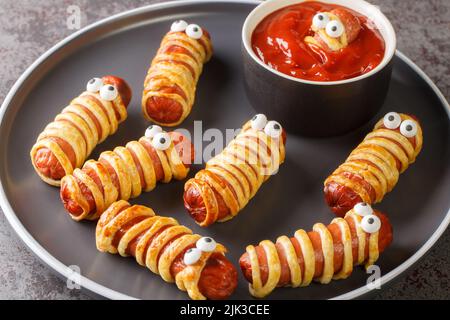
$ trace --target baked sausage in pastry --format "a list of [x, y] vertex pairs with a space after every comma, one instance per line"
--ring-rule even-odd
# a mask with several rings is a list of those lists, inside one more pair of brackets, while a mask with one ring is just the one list
[[118, 253], [122, 256], [133, 256], [140, 265], [145, 266], [153, 272], [159, 275], [167, 282], [175, 282], [179, 289], [187, 292], [190, 298], [195, 300], [212, 299], [224, 299], [230, 297], [237, 285], [237, 271], [224, 255], [226, 251], [224, 246], [215, 242], [212, 238], [193, 234], [191, 230], [178, 224], [175, 219], [166, 217], [156, 216], [152, 209], [139, 205], [132, 206], [127, 202], [122, 200], [112, 204], [99, 219], [96, 230], [96, 242], [98, 250], [114, 254]]
[[404, 172], [415, 160], [422, 148], [423, 139], [421, 126], [414, 116], [390, 112], [377, 123], [373, 131], [367, 135], [363, 141], [350, 155], [345, 162], [326, 179], [324, 185], [324, 191], [326, 202], [337, 215], [341, 216], [359, 202], [365, 202], [371, 204], [380, 202], [386, 193], [390, 192], [396, 184], [400, 173]]
[[314, 33], [314, 35], [305, 37], [305, 41], [306, 43], [315, 45], [326, 50], [337, 51], [346, 47], [357, 38], [361, 29], [361, 25], [359, 19], [349, 11], [343, 8], [339, 8], [326, 12], [321, 12], [316, 14], [313, 19], [311, 29]]
[[193, 24], [188, 25], [185, 21], [179, 20], [172, 24], [171, 31], [164, 36], [157, 54], [152, 62], [144, 83], [144, 88], [142, 100], [142, 109], [144, 114], [147, 119], [163, 126], [175, 126], [181, 123], [190, 113], [194, 102], [197, 83], [203, 68], [203, 64], [207, 62], [212, 56], [212, 46], [209, 34], [206, 30], [197, 25]]
[[352, 272], [354, 266], [364, 264], [366, 268], [374, 264], [379, 256], [392, 241], [392, 228], [386, 215], [372, 209], [369, 204], [361, 203], [347, 213], [344, 218], [335, 218], [328, 227], [321, 223], [314, 224], [312, 231], [297, 230], [292, 238], [284, 236], [279, 237], [275, 243], [265, 240], [255, 247], [251, 245], [246, 247], [246, 252], [240, 257], [240, 266], [245, 278], [250, 282], [249, 289], [252, 295], [259, 298], [267, 296], [277, 287], [300, 287], [307, 286], [314, 280], [327, 285], [331, 280], [346, 279]]
[[126, 200], [139, 196], [143, 191], [148, 192], [154, 189], [158, 181], [167, 183], [173, 179], [182, 180], [187, 176], [194, 153], [192, 144], [186, 137], [177, 132], [165, 133], [158, 125], [152, 125], [146, 131], [145, 136], [136, 141], [128, 142], [125, 147], [117, 147], [112, 151], [102, 152], [98, 161], [90, 160], [85, 163], [82, 169], [76, 169], [72, 175], [65, 176], [62, 181], [60, 195], [65, 207], [73, 219], [78, 221], [86, 219], [91, 220], [98, 219], [101, 214], [111, 204], [119, 199]]
[[116, 132], [118, 125], [127, 118], [127, 107], [131, 99], [131, 90], [126, 82], [118, 77], [106, 76], [102, 78], [93, 78], [88, 82], [86, 90], [76, 98], [56, 116], [55, 120], [49, 124], [39, 136], [30, 153], [32, 163], [37, 173], [43, 181], [54, 186], [59, 186], [62, 178], [66, 175], [72, 173], [75, 168], [81, 167], [96, 145], [102, 142], [110, 135]]
[[217, 221], [223, 222], [233, 218], [241, 210], [245, 207], [248, 202], [256, 193], [260, 187], [271, 175], [276, 173], [280, 164], [284, 163], [286, 135], [284, 130], [277, 121], [268, 121], [265, 115], [259, 114], [245, 124], [240, 132], [221, 153], [208, 161], [205, 169], [198, 172], [193, 179], [188, 180], [185, 185], [184, 204], [191, 217], [201, 226], [208, 226]]

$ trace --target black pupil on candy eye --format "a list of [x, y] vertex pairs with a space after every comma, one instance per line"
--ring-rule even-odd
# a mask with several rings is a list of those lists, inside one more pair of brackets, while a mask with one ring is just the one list
[[374, 223], [374, 219], [373, 218], [369, 218], [368, 221], [369, 224], [373, 224]]
[[198, 32], [198, 28], [196, 27], [194, 27], [193, 30], [194, 32]]
[[187, 253], [190, 253], [194, 250], [192, 248], [188, 250]]
[[212, 242], [212, 239], [210, 238], [205, 238], [205, 242], [209, 242], [207, 243]]
[[95, 83], [96, 80], [95, 79], [91, 79], [90, 82], [91, 84]]
[[332, 29], [332, 31], [335, 31], [333, 32], [337, 31], [337, 27], [335, 26], [333, 26]]
[[274, 124], [273, 128], [276, 130], [280, 130], [280, 125], [276, 124]]
[[392, 116], [389, 116], [389, 119], [388, 117], [389, 121], [394, 121], [394, 116], [390, 115]]
[[166, 140], [165, 138], [161, 138], [160, 141], [161, 144], [163, 144], [167, 141]]
[[257, 120], [257, 116], [254, 116], [252, 120], [254, 121]]
[[407, 131], [411, 131], [412, 130], [412, 126], [411, 125], [407, 125], [406, 128]]
[[321, 14], [320, 16], [319, 14], [318, 19], [322, 21], [324, 18]]
[[368, 204], [365, 203], [361, 203], [361, 206], [366, 206]]
[[109, 86], [108, 89], [110, 91], [114, 91], [114, 87], [113, 86]]

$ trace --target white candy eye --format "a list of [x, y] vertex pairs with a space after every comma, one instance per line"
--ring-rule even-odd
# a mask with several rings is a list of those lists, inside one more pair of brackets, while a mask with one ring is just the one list
[[171, 31], [174, 32], [184, 32], [186, 29], [188, 25], [188, 23], [186, 21], [182, 20], [178, 20], [174, 22], [173, 22], [171, 26]]
[[199, 25], [193, 24], [189, 24], [186, 29], [186, 33], [189, 37], [197, 40], [201, 38], [203, 34], [203, 32]]
[[386, 128], [391, 129], [396, 129], [400, 126], [401, 122], [401, 118], [399, 114], [395, 112], [389, 112], [384, 116], [383, 123]]
[[326, 26], [326, 32], [328, 35], [329, 36], [333, 38], [337, 38], [341, 36], [342, 35], [344, 31], [344, 27], [340, 21], [334, 20], [332, 21], [330, 21]]
[[267, 123], [267, 117], [263, 114], [258, 114], [254, 116], [251, 121], [251, 127], [255, 130], [263, 130]]
[[200, 249], [196, 248], [189, 248], [185, 253], [183, 261], [184, 261], [184, 264], [188, 265], [192, 265], [199, 261], [200, 257], [201, 259], [202, 252]]
[[196, 247], [202, 251], [205, 252], [211, 252], [215, 250], [217, 245], [215, 241], [215, 240], [210, 237], [201, 237], [196, 243]]
[[264, 132], [268, 135], [273, 138], [278, 138], [281, 136], [282, 130], [282, 126], [276, 121], [269, 121], [266, 125], [264, 129]]
[[417, 125], [415, 121], [411, 120], [405, 120], [401, 123], [400, 127], [400, 131], [402, 135], [408, 138], [410, 138], [414, 137], [417, 133]]
[[163, 151], [169, 148], [171, 144], [171, 139], [168, 133], [164, 132], [159, 132], [161, 133], [158, 133], [153, 137], [152, 144], [155, 149]]
[[108, 101], [112, 101], [116, 99], [118, 95], [118, 92], [115, 86], [111, 85], [104, 85], [100, 90], [100, 95], [101, 99]]
[[86, 88], [87, 91], [94, 93], [98, 92], [103, 86], [103, 80], [100, 78], [92, 78], [92, 79], [88, 81]]
[[381, 222], [379, 218], [375, 215], [367, 215], [363, 217], [361, 221], [361, 227], [365, 232], [369, 233], [373, 233], [378, 232], [381, 226]]
[[145, 137], [150, 138], [152, 138], [157, 134], [162, 132], [162, 128], [160, 126], [156, 125], [151, 125], [146, 129], [145, 133]]
[[362, 202], [355, 205], [354, 208], [355, 213], [359, 215], [360, 216], [364, 216], [371, 215], [373, 214], [373, 210], [371, 206], [368, 204], [364, 202]]
[[317, 13], [314, 17], [312, 22], [314, 26], [318, 29], [321, 29], [326, 28], [327, 25], [329, 21], [329, 17], [326, 14], [322, 13]]

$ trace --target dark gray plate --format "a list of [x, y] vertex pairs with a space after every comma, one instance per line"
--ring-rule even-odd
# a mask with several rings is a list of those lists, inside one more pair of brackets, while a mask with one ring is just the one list
[[[82, 287], [109, 298], [183, 299], [187, 296], [132, 260], [98, 252], [95, 247], [94, 223], [76, 223], [69, 218], [60, 202], [58, 190], [43, 183], [34, 172], [29, 159], [29, 151], [38, 134], [71, 99], [80, 93], [89, 77], [106, 74], [116, 74], [128, 80], [134, 89], [129, 118], [116, 134], [96, 149], [93, 158], [103, 151], [141, 136], [147, 125], [141, 114], [140, 99], [142, 83], [150, 61], [159, 45], [160, 40], [174, 19], [182, 18], [205, 26], [213, 36], [215, 56], [206, 66], [198, 87], [196, 105], [183, 126], [192, 130], [194, 120], [203, 120], [203, 128], [237, 128], [255, 113], [248, 103], [243, 91], [240, 46], [241, 26], [246, 16], [256, 4], [251, 1], [190, 1], [145, 7], [107, 19], [81, 31], [60, 43], [32, 65], [18, 81], [5, 100], [1, 113], [0, 176], [1, 180], [0, 199], [5, 214], [19, 235], [38, 256], [64, 277], [68, 275], [67, 265], [78, 265], [82, 273]], [[395, 232], [393, 245], [379, 258], [383, 285], [400, 274], [425, 254], [444, 231], [450, 220], [449, 207], [450, 172], [449, 167], [449, 106], [432, 82], [408, 59], [398, 52], [388, 99], [381, 113], [376, 118], [391, 110], [414, 113], [422, 120], [425, 137], [424, 148], [416, 163], [402, 175], [396, 187], [378, 207], [390, 214]], [[153, 192], [141, 196], [132, 202], [150, 205], [157, 213], [174, 217], [200, 234], [211, 235], [229, 248], [228, 257], [236, 264], [246, 245], [285, 234], [290, 235], [298, 228], [310, 229], [315, 222], [328, 223], [334, 217], [323, 201], [322, 181], [346, 156], [373, 126], [374, 120], [366, 126], [346, 136], [329, 139], [305, 139], [288, 136], [287, 158], [278, 175], [269, 180], [245, 209], [234, 220], [203, 230], [186, 215], [182, 202], [183, 181], [160, 186]], [[349, 279], [325, 285], [316, 284], [300, 289], [278, 289], [269, 297], [274, 299], [351, 298], [368, 293], [365, 285], [368, 274], [358, 268]], [[250, 298], [245, 280], [240, 276], [239, 287], [233, 298]]]

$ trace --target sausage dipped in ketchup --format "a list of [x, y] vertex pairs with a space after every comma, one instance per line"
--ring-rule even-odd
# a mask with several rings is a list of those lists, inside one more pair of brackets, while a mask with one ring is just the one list
[[286, 7], [272, 13], [262, 20], [255, 29], [252, 35], [252, 49], [263, 62], [279, 72], [301, 79], [316, 81], [337, 81], [353, 78], [369, 72], [381, 63], [385, 50], [385, 42], [381, 35], [369, 18], [350, 9], [342, 6], [314, 1], [307, 1]]

